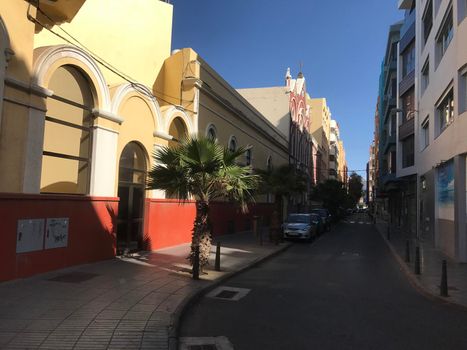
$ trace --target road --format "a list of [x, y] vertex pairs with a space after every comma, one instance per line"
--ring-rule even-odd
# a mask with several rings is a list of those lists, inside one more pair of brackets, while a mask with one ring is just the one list
[[226, 300], [204, 297], [185, 314], [181, 330], [181, 337], [207, 337], [226, 336], [236, 350], [279, 349], [283, 350], [320, 349], [467, 349], [467, 312], [458, 307], [427, 299], [414, 290], [390, 253], [381, 237], [367, 221], [359, 214], [338, 225], [311, 244], [297, 243], [282, 254], [225, 282], [226, 286], [250, 289], [249, 294], [237, 301]]

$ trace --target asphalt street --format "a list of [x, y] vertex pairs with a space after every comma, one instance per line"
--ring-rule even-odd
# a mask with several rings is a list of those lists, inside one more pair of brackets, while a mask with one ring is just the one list
[[227, 281], [224, 286], [249, 289], [248, 294], [237, 301], [216, 298], [204, 297], [186, 312], [180, 332], [180, 337], [227, 337], [235, 350], [260, 349], [412, 349], [467, 349], [467, 312], [459, 307], [428, 299], [414, 290], [389, 251], [381, 237], [362, 215], [355, 215], [334, 228], [311, 244], [298, 242], [285, 252]]

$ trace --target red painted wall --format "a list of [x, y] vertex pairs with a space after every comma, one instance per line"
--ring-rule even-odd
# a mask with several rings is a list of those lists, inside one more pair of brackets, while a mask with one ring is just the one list
[[182, 203], [175, 199], [146, 199], [145, 227], [144, 232], [145, 249], [150, 250], [154, 250], [190, 242], [196, 209], [193, 201]]
[[[40, 273], [71, 266], [115, 257], [116, 243], [116, 219], [118, 207], [118, 198], [84, 197], [61, 195], [32, 195], [0, 194], [0, 281], [25, 277]], [[17, 222], [21, 219], [35, 219], [58, 218], [69, 218], [68, 246], [64, 248], [57, 248], [16, 254], [16, 246]]]
[[[190, 242], [191, 240], [192, 230], [196, 212], [195, 203], [192, 201], [180, 204], [178, 200], [168, 199], [146, 199], [146, 208], [144, 238], [147, 250], [154, 250]], [[244, 231], [251, 229], [251, 221], [253, 216], [264, 216], [266, 223], [273, 210], [273, 204], [255, 204], [250, 208], [248, 213], [243, 214], [238, 207], [231, 203], [221, 202], [213, 202], [210, 206], [210, 216], [213, 228], [213, 235], [215, 236]]]
[[[113, 258], [116, 252], [116, 223], [118, 208], [118, 198], [88, 197], [61, 195], [36, 195], [0, 194], [0, 281], [16, 279], [75, 265]], [[195, 203], [191, 201], [183, 203], [170, 199], [146, 199], [144, 237], [146, 250], [154, 250], [190, 242], [195, 214]], [[16, 254], [16, 240], [18, 219], [30, 219], [69, 218], [68, 247], [58, 248]], [[273, 209], [273, 204], [256, 204], [251, 207], [248, 213], [244, 214], [233, 203], [215, 202], [211, 204], [210, 214], [215, 236], [251, 229], [251, 220], [254, 215], [263, 216], [266, 222]]]

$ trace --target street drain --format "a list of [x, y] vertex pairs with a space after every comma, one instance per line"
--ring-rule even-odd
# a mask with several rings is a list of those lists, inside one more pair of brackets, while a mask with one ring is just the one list
[[221, 287], [216, 288], [206, 295], [206, 297], [211, 298], [225, 300], [233, 301], [237, 301], [244, 297], [245, 296], [250, 292], [250, 289], [231, 287], [223, 286], [219, 286]]
[[227, 290], [223, 290], [218, 294], [214, 297], [228, 299], [232, 299], [234, 296], [238, 294], [238, 292], [234, 291]]

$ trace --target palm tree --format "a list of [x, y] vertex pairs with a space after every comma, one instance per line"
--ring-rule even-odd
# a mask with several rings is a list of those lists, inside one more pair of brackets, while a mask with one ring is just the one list
[[284, 201], [288, 201], [292, 196], [302, 193], [307, 190], [307, 178], [305, 174], [291, 165], [283, 165], [279, 167], [266, 170], [256, 170], [257, 174], [261, 177], [260, 192], [265, 193], [270, 193], [274, 195], [274, 201], [280, 214], [280, 217], [282, 221], [283, 209], [283, 205]]
[[[207, 265], [211, 248], [211, 236], [209, 226], [209, 206], [211, 201], [222, 198], [231, 200], [240, 204], [242, 211], [246, 213], [248, 201], [253, 201], [253, 192], [258, 184], [259, 177], [251, 173], [251, 168], [247, 166], [242, 166], [237, 163], [238, 158], [243, 155], [248, 148], [241, 147], [235, 151], [231, 151], [210, 138], [199, 138], [191, 137], [172, 147], [163, 147], [154, 154], [155, 165], [148, 174], [148, 188], [165, 190], [168, 195], [183, 201], [194, 198], [196, 202], [196, 215], [192, 232], [191, 252], [188, 257], [193, 267], [193, 277], [196, 278], [195, 271]], [[199, 266], [195, 266], [195, 253], [198, 249], [199, 255]]]

